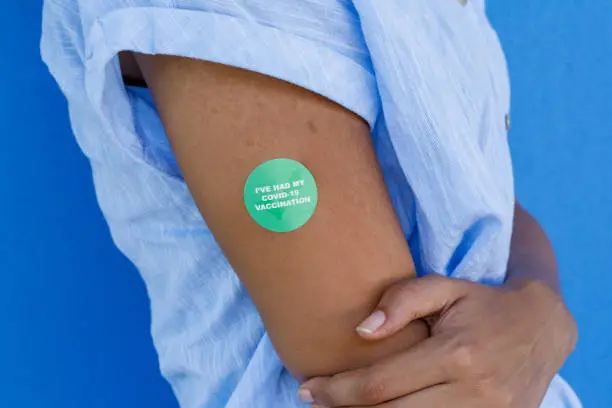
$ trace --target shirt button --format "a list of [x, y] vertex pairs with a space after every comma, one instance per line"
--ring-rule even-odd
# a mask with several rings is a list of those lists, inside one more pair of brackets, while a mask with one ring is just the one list
[[459, 0], [460, 4], [464, 6], [467, 4], [468, 0]]
[[506, 131], [509, 131], [511, 126], [510, 117], [509, 113], [508, 115], [507, 113], [505, 116], [505, 125]]

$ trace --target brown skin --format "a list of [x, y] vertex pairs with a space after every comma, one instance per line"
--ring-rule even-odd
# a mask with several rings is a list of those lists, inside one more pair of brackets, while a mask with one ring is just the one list
[[[416, 277], [412, 257], [390, 201], [371, 141], [369, 128], [363, 120], [335, 103], [296, 86], [259, 74], [212, 63], [175, 57], [137, 55], [136, 59], [150, 88], [165, 129], [190, 191], [213, 234], [256, 305], [272, 341], [286, 367], [299, 379], [331, 374], [369, 365], [421, 341], [430, 334], [424, 321], [413, 322], [391, 338], [375, 343], [360, 338], [354, 328], [375, 306], [386, 288], [398, 281]], [[243, 205], [243, 189], [247, 176], [260, 164], [275, 157], [288, 157], [303, 163], [314, 174], [319, 190], [319, 202], [315, 214], [305, 226], [291, 233], [273, 233], [262, 228], [251, 219]]]
[[544, 231], [535, 218], [531, 215], [517, 202], [515, 206], [514, 219], [514, 224], [508, 268], [508, 283], [516, 284], [522, 281], [528, 281], [535, 280], [546, 285], [558, 295], [561, 295], [557, 261], [553, 248]]
[[373, 342], [388, 338], [414, 319], [427, 318], [432, 326], [432, 337], [415, 346], [366, 368], [342, 373], [338, 375], [313, 379], [302, 385], [301, 395], [311, 396], [320, 404], [313, 404], [312, 408], [329, 407], [354, 407], [369, 406], [381, 408], [447, 408], [451, 400], [456, 408], [539, 408], [552, 379], [575, 347], [577, 336], [576, 326], [558, 291], [559, 285], [555, 258], [551, 245], [537, 222], [517, 204], [507, 282], [499, 288], [443, 277], [432, 276], [417, 280], [398, 282], [386, 291], [377, 309], [385, 312], [387, 319], [379, 329], [363, 336]]
[[[301, 394], [329, 407], [442, 408], [451, 405], [458, 408], [538, 408], [550, 381], [576, 345], [576, 326], [560, 295], [557, 268], [551, 245], [537, 222], [517, 204], [507, 282], [500, 289], [439, 276], [413, 280], [412, 261], [391, 208], [369, 140], [369, 130], [359, 119], [337, 106], [297, 88], [258, 75], [224, 67], [172, 58], [139, 56], [139, 60], [149, 81], [173, 146], [197, 202], [220, 243], [258, 307], [282, 359], [299, 379], [324, 374], [303, 384]], [[234, 205], [246, 174], [261, 161], [276, 155], [293, 157], [304, 162], [314, 172], [324, 199], [314, 219], [298, 233], [279, 238], [254, 227]], [[353, 330], [380, 297], [377, 309], [386, 312], [386, 323], [373, 333], [360, 332], [362, 343]], [[429, 339], [420, 318], [428, 319], [433, 335]], [[366, 202], [359, 193], [365, 185], [371, 192]], [[299, 249], [308, 248], [311, 256], [304, 256]]]
[[140, 83], [144, 82], [144, 79], [142, 73], [134, 55], [132, 52], [123, 51], [119, 53], [119, 57], [122, 74], [124, 79], [126, 83], [136, 82]]

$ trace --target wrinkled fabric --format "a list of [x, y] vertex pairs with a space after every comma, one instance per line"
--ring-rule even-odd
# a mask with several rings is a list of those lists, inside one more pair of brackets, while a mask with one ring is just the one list
[[[304, 406], [295, 399], [298, 385], [280, 362], [255, 308], [197, 210], [176, 163], [149, 91], [123, 85], [117, 54], [121, 49], [153, 54], [170, 54], [212, 61], [263, 73], [295, 84], [325, 96], [364, 118], [371, 127], [372, 137], [395, 208], [420, 274], [435, 273], [497, 285], [504, 280], [513, 220], [514, 190], [505, 119], [509, 111], [509, 83], [505, 59], [496, 35], [487, 21], [483, 0], [473, 0], [464, 5], [455, 0], [45, 0], [41, 49], [43, 58], [67, 98], [72, 126], [79, 144], [91, 162], [97, 196], [116, 245], [135, 264], [144, 279], [151, 302], [152, 334], [163, 374], [170, 382], [182, 408], [288, 408]], [[552, 383], [543, 408], [577, 408], [581, 405], [567, 384], [558, 377]]]

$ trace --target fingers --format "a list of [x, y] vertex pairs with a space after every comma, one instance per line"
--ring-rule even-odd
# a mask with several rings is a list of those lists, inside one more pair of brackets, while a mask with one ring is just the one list
[[370, 340], [379, 340], [393, 335], [415, 320], [439, 313], [466, 295], [468, 283], [461, 280], [435, 275], [430, 275], [417, 279], [403, 280], [390, 287], [384, 294], [379, 304], [374, 312], [358, 326], [357, 331], [363, 338]]
[[376, 406], [376, 408], [448, 408], [452, 406], [454, 408], [476, 408], [473, 404], [465, 405], [460, 403], [456, 395], [454, 395], [453, 386], [444, 384], [429, 388], [384, 404]]
[[[479, 408], [471, 403], [467, 404], [461, 403], [452, 386], [446, 384], [442, 384], [391, 401], [375, 405], [351, 405], [346, 407], [355, 408], [419, 408], [448, 408], [452, 406], [454, 408]], [[331, 406], [322, 404], [315, 403], [310, 408], [326, 408]]]
[[303, 394], [307, 389], [318, 404], [329, 407], [348, 406], [374, 406], [451, 380], [451, 376], [444, 361], [444, 353], [440, 352], [446, 342], [441, 335], [426, 340], [402, 353], [388, 358], [370, 367], [341, 373], [332, 377], [315, 378], [307, 382], [299, 388]]

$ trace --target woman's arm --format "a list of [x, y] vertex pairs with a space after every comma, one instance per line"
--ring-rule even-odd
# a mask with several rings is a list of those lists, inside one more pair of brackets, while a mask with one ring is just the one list
[[386, 321], [378, 330], [365, 336], [370, 340], [379, 340], [392, 336], [415, 318], [428, 317], [432, 328], [432, 336], [418, 345], [379, 362], [366, 370], [355, 370], [330, 377], [315, 378], [302, 385], [302, 393], [313, 396], [315, 401], [327, 407], [364, 406], [379, 407], [452, 407], [461, 408], [488, 407], [504, 408], [539, 407], [552, 380], [576, 345], [577, 328], [558, 291], [559, 283], [555, 258], [552, 248], [539, 224], [517, 204], [509, 267], [509, 276], [505, 285], [498, 287], [433, 275], [417, 280], [398, 282], [388, 289], [377, 308], [386, 312]]
[[[188, 186], [206, 222], [255, 303], [281, 359], [297, 378], [327, 375], [366, 365], [406, 348], [427, 337], [428, 329], [421, 321], [415, 322], [392, 338], [378, 343], [368, 342], [359, 337], [354, 329], [378, 302], [384, 290], [398, 280], [415, 277], [413, 261], [390, 201], [371, 141], [368, 126], [357, 116], [324, 98], [291, 84], [251, 72], [207, 62], [176, 57], [138, 55], [137, 59], [154, 97], [159, 113]], [[304, 164], [314, 175], [319, 189], [319, 201], [314, 217], [300, 229], [289, 233], [274, 233], [261, 228], [249, 216], [243, 204], [243, 189], [248, 175], [261, 163], [277, 157], [291, 158]]]
[[514, 223], [508, 267], [507, 284], [511, 285], [523, 281], [538, 281], [545, 284], [559, 294], [560, 286], [557, 263], [553, 249], [544, 231], [539, 224], [517, 201], [515, 205], [514, 218]]

